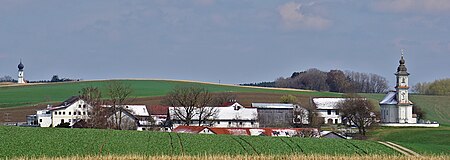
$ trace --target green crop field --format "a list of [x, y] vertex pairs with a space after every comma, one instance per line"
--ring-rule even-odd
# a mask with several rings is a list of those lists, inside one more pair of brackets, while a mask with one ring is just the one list
[[0, 126], [0, 158], [11, 157], [41, 157], [43, 156], [50, 157], [83, 156], [92, 155], [146, 155], [150, 156], [157, 155], [289, 155], [294, 154], [313, 155], [399, 155], [397, 152], [374, 141], [365, 141], [333, 139], [262, 137], [222, 135], [204, 135], [157, 132], [124, 131], [110, 130], [84, 129], [46, 128], [6, 127]]
[[[72, 96], [77, 95], [82, 88], [91, 86], [98, 87], [105, 91], [109, 81], [87, 81], [83, 82], [57, 83], [36, 85], [14, 86], [0, 86], [0, 108], [27, 106], [39, 104], [43, 103], [60, 102]], [[163, 96], [173, 88], [179, 86], [197, 86], [206, 88], [212, 92], [224, 92], [228, 91], [235, 92], [261, 92], [270, 93], [293, 94], [301, 94], [313, 96], [332, 97], [340, 96], [340, 94], [328, 92], [315, 92], [311, 91], [272, 89], [254, 88], [235, 86], [203, 83], [183, 81], [152, 80], [151, 80], [118, 80], [126, 84], [129, 84], [134, 91], [132, 97], [138, 98], [142, 97]]]

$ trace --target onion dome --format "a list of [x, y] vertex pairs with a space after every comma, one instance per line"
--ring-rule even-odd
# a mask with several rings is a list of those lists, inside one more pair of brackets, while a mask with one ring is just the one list
[[21, 70], [23, 70], [24, 66], [21, 61], [19, 65], [18, 64], [18, 69]]
[[407, 71], [406, 64], [405, 66], [405, 61], [402, 53], [401, 59], [399, 61], [399, 65], [397, 69], [397, 74], [408, 74]]

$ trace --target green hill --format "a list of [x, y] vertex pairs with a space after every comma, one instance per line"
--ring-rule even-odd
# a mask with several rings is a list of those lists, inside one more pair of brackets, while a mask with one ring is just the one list
[[[34, 105], [43, 103], [60, 102], [74, 95], [77, 95], [82, 88], [91, 86], [98, 87], [105, 91], [108, 84], [111, 80], [107, 80], [105, 81], [85, 81], [81, 82], [55, 83], [34, 85], [14, 86], [4, 86], [0, 87], [0, 108], [15, 107]], [[208, 83], [185, 81], [159, 80], [116, 80], [130, 85], [134, 91], [132, 97], [138, 98], [142, 97], [163, 96], [173, 88], [177, 86], [197, 86], [206, 88], [212, 92], [224, 92], [228, 91], [235, 92], [254, 92], [292, 94], [300, 94], [314, 96], [335, 97], [340, 95], [340, 94], [328, 92], [321, 92], [307, 91], [288, 89], [274, 89], [266, 88], [246, 87], [234, 85], [227, 85]]]
[[0, 126], [0, 159], [7, 157], [55, 157], [97, 155], [143, 155], [147, 156], [158, 155], [293, 155], [291, 154], [301, 155], [398, 155], [397, 152], [374, 141], [367, 141], [332, 139], [304, 138], [238, 136], [226, 135], [209, 135], [183, 134], [163, 132], [149, 132], [129, 131], [86, 129], [42, 128], [10, 127]]

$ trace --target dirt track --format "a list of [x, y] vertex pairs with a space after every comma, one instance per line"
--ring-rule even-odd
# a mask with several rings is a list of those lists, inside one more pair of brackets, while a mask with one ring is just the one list
[[[0, 109], [0, 123], [4, 123], [6, 119], [10, 122], [26, 122], [26, 115], [35, 114], [37, 109], [38, 110], [46, 108], [46, 105], [39, 105], [35, 106], [24, 107], [14, 108], [8, 108]], [[245, 106], [249, 106], [253, 103], [258, 102], [279, 102], [280, 98], [283, 94], [267, 93], [236, 93], [238, 102]], [[159, 105], [163, 97], [149, 97], [147, 98], [137, 98], [133, 100], [132, 104], [144, 104], [148, 106], [155, 105]], [[298, 102], [302, 105], [308, 105], [310, 96], [297, 95]]]

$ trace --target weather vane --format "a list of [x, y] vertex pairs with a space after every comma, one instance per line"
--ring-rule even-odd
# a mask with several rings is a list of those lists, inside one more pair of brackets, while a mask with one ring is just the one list
[[403, 48], [401, 50], [401, 56], [403, 57], [404, 56], [404, 52], [406, 52], [406, 50], [407, 49]]

